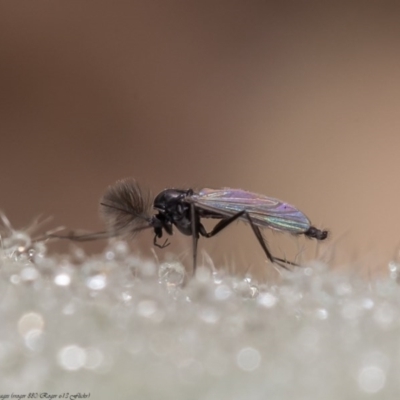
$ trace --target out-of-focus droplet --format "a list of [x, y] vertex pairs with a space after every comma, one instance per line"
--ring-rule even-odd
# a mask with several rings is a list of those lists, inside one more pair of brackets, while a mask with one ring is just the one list
[[115, 253], [111, 250], [109, 250], [105, 252], [105, 258], [109, 261], [111, 261], [115, 259]]
[[250, 280], [245, 278], [245, 279], [241, 281], [236, 285], [235, 290], [238, 294], [244, 298], [252, 299], [257, 297], [259, 293], [258, 287], [256, 285], [252, 284]]
[[63, 272], [58, 274], [54, 277], [54, 283], [59, 286], [68, 286], [71, 282], [71, 278], [69, 274]]
[[361, 368], [358, 374], [358, 383], [361, 390], [367, 393], [376, 393], [383, 389], [385, 385], [386, 379], [386, 375], [384, 371], [380, 367], [373, 365], [368, 365], [370, 366], [365, 366]]
[[73, 371], [81, 369], [85, 365], [87, 356], [85, 349], [79, 346], [75, 345], [70, 345], [64, 347], [60, 349], [57, 355], [58, 364], [63, 368], [67, 370]]
[[131, 301], [132, 299], [132, 294], [126, 291], [125, 291], [121, 293], [121, 297], [124, 302], [127, 303]]
[[20, 335], [24, 337], [26, 335], [32, 330], [35, 330], [40, 332], [43, 331], [44, 325], [44, 320], [42, 315], [38, 313], [34, 312], [30, 312], [21, 316], [21, 317], [18, 322], [18, 331]]
[[329, 314], [327, 310], [323, 308], [320, 308], [316, 310], [316, 315], [319, 320], [326, 320], [328, 318]]
[[85, 349], [86, 357], [85, 356], [84, 368], [93, 370], [96, 369], [100, 368], [102, 364], [104, 359], [104, 355], [103, 354], [99, 349], [91, 347]]
[[150, 318], [157, 312], [158, 308], [157, 302], [153, 300], [143, 300], [138, 303], [137, 308], [137, 313], [141, 316], [146, 318]]
[[223, 272], [221, 271], [213, 271], [212, 274], [212, 278], [215, 284], [221, 284], [223, 282], [224, 276]]
[[388, 265], [390, 279], [397, 280], [399, 277], [399, 273], [400, 267], [399, 263], [394, 261], [390, 261]]
[[23, 337], [25, 344], [27, 348], [33, 351], [40, 351], [43, 347], [43, 340], [42, 336], [44, 328], [44, 319], [42, 315], [38, 313], [34, 312], [30, 312], [21, 316], [18, 322], [18, 330], [19, 334]]
[[252, 372], [258, 368], [261, 362], [261, 357], [260, 352], [256, 349], [252, 347], [246, 347], [241, 349], [238, 353], [236, 357], [237, 364], [239, 367], [241, 369], [248, 372]]
[[112, 245], [112, 248], [116, 258], [118, 259], [122, 259], [126, 258], [129, 253], [129, 246], [127, 242], [125, 241], [117, 240], [119, 241], [115, 241]]
[[262, 305], [263, 307], [270, 308], [274, 307], [278, 300], [276, 296], [271, 293], [267, 292], [264, 292], [259, 295], [257, 300], [258, 304]]
[[20, 275], [14, 274], [10, 276], [10, 282], [15, 285], [19, 284], [21, 282], [21, 278]]
[[219, 313], [217, 312], [215, 308], [209, 307], [204, 307], [199, 311], [199, 315], [200, 319], [209, 324], [214, 324], [218, 322], [220, 317]]
[[232, 290], [229, 286], [224, 284], [221, 284], [217, 286], [214, 291], [215, 297], [218, 300], [222, 300], [220, 301], [226, 300], [232, 296]]
[[97, 290], [101, 290], [105, 288], [107, 284], [107, 278], [105, 274], [97, 274], [87, 278], [86, 283], [89, 289], [99, 291]]
[[10, 237], [6, 237], [2, 240], [3, 244], [3, 246], [5, 249], [23, 252], [27, 250], [31, 247], [31, 239], [29, 235], [23, 232], [19, 231], [13, 231]]
[[185, 275], [185, 270], [182, 264], [178, 262], [165, 262], [160, 265], [158, 273], [160, 282], [166, 284], [167, 286], [174, 287], [180, 286], [183, 284]]
[[27, 266], [21, 270], [20, 275], [22, 281], [29, 282], [35, 281], [39, 277], [39, 273], [35, 267], [31, 266]]
[[374, 306], [374, 301], [370, 298], [364, 298], [362, 301], [362, 305], [364, 309], [369, 310], [373, 308]]

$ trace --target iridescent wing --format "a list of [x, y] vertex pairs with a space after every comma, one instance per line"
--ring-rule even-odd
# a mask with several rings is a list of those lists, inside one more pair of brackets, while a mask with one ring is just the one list
[[[221, 214], [225, 216], [231, 216], [243, 210], [247, 211], [256, 225], [262, 227], [266, 227], [277, 230], [284, 231], [294, 234], [300, 234], [306, 232], [311, 226], [309, 219], [300, 211], [293, 206], [277, 199], [254, 193], [238, 189], [225, 188], [216, 190], [205, 188], [186, 199], [193, 202], [200, 208], [204, 210]], [[239, 218], [246, 222], [246, 217]]]

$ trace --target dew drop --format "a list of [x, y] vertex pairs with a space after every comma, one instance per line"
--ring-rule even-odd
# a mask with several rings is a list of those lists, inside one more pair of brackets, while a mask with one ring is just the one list
[[172, 287], [181, 286], [184, 281], [185, 274], [185, 270], [182, 264], [178, 262], [165, 262], [160, 265], [158, 273], [160, 282]]
[[361, 390], [368, 393], [377, 393], [385, 386], [386, 376], [385, 372], [379, 367], [372, 365], [366, 366], [360, 369], [358, 376], [358, 383]]
[[99, 368], [102, 364], [104, 357], [103, 353], [98, 349], [96, 348], [90, 347], [86, 349], [86, 355], [85, 359], [84, 366], [87, 369], [95, 369]]
[[259, 351], [254, 348], [250, 347], [246, 347], [241, 349], [238, 353], [236, 358], [239, 368], [245, 371], [251, 372], [258, 368], [261, 362], [261, 356], [259, 352]]
[[152, 317], [155, 314], [157, 310], [157, 304], [155, 301], [151, 300], [143, 300], [138, 303], [137, 307], [137, 311], [140, 316], [148, 318]]
[[44, 327], [44, 320], [41, 314], [33, 312], [32, 312], [22, 315], [18, 322], [18, 331], [20, 335], [24, 337], [25, 336], [32, 330], [37, 330], [35, 331], [43, 332], [42, 331]]
[[105, 275], [106, 274], [98, 274], [87, 278], [86, 283], [89, 289], [96, 290], [101, 290], [105, 288], [107, 284], [107, 279]]
[[229, 286], [228, 286], [224, 284], [221, 284], [217, 286], [214, 292], [216, 300], [227, 300], [232, 295], [232, 291]]
[[67, 286], [70, 284], [71, 280], [71, 278], [69, 274], [65, 273], [60, 273], [54, 277], [54, 283], [59, 286]]
[[76, 345], [71, 345], [63, 347], [58, 353], [57, 358], [58, 362], [61, 367], [67, 370], [73, 371], [81, 369], [85, 365], [87, 356], [84, 349]]
[[262, 305], [263, 307], [270, 308], [274, 307], [277, 302], [277, 297], [270, 293], [266, 292], [266, 293], [259, 294], [261, 295], [257, 298], [258, 304]]
[[32, 266], [28, 266], [28, 267], [23, 268], [20, 273], [21, 280], [27, 282], [36, 280], [39, 276], [39, 271], [38, 273], [37, 269]]

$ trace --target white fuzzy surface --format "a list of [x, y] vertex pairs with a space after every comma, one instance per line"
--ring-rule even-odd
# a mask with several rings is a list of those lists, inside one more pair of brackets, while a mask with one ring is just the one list
[[259, 283], [200, 267], [195, 278], [184, 277], [184, 267], [177, 262], [157, 264], [154, 260], [139, 259], [124, 242], [114, 242], [100, 255], [88, 258], [78, 252], [66, 256], [48, 255], [42, 242], [31, 246], [28, 235], [8, 229], [2, 233], [0, 292], [0, 396], [33, 394], [32, 398], [47, 398], [51, 395], [74, 399], [89, 395], [91, 399], [196, 399], [209, 400], [320, 399], [394, 399], [400, 396], [400, 289], [396, 279], [397, 265], [391, 264], [391, 276], [371, 282], [340, 272], [333, 272], [327, 265], [315, 262], [284, 275], [279, 283]]

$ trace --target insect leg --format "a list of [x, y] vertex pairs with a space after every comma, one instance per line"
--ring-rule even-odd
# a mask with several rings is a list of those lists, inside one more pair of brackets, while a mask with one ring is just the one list
[[257, 239], [264, 251], [267, 257], [270, 261], [279, 265], [285, 269], [288, 269], [286, 265], [299, 266], [296, 263], [279, 258], [272, 255], [268, 248], [260, 230], [254, 223], [250, 216], [246, 211], [245, 213], [246, 217]]
[[157, 247], [161, 249], [165, 249], [164, 248], [169, 246], [171, 244], [167, 241], [169, 240], [167, 238], [161, 246], [158, 242], [157, 244], [158, 235], [156, 233], [153, 240], [153, 244]]
[[200, 224], [200, 233], [205, 237], [209, 238], [215, 235], [225, 228], [237, 219], [245, 215], [257, 239], [264, 251], [268, 259], [272, 262], [277, 264], [286, 269], [288, 269], [286, 265], [299, 266], [295, 263], [273, 256], [269, 250], [264, 239], [260, 230], [254, 223], [249, 214], [244, 209], [231, 217], [222, 220], [213, 228], [211, 232], [206, 232], [203, 226]]
[[191, 218], [192, 238], [192, 243], [193, 263], [193, 273], [194, 275], [196, 270], [197, 264], [197, 249], [199, 233], [198, 232], [198, 218], [196, 215], [195, 205], [191, 203]]
[[201, 226], [200, 232], [204, 237], [211, 238], [229, 225], [236, 220], [245, 214], [245, 211], [243, 210], [232, 216], [228, 218], [223, 219], [215, 225], [213, 229], [209, 232], [207, 233], [202, 225]]
[[105, 239], [109, 239], [118, 236], [118, 233], [114, 232], [102, 231], [103, 232], [85, 233], [82, 234], [71, 231], [65, 235], [54, 234], [52, 233], [48, 233], [40, 237], [35, 239], [35, 243], [36, 242], [49, 239], [66, 239], [72, 241], [84, 242], [85, 241], [91, 241]]

